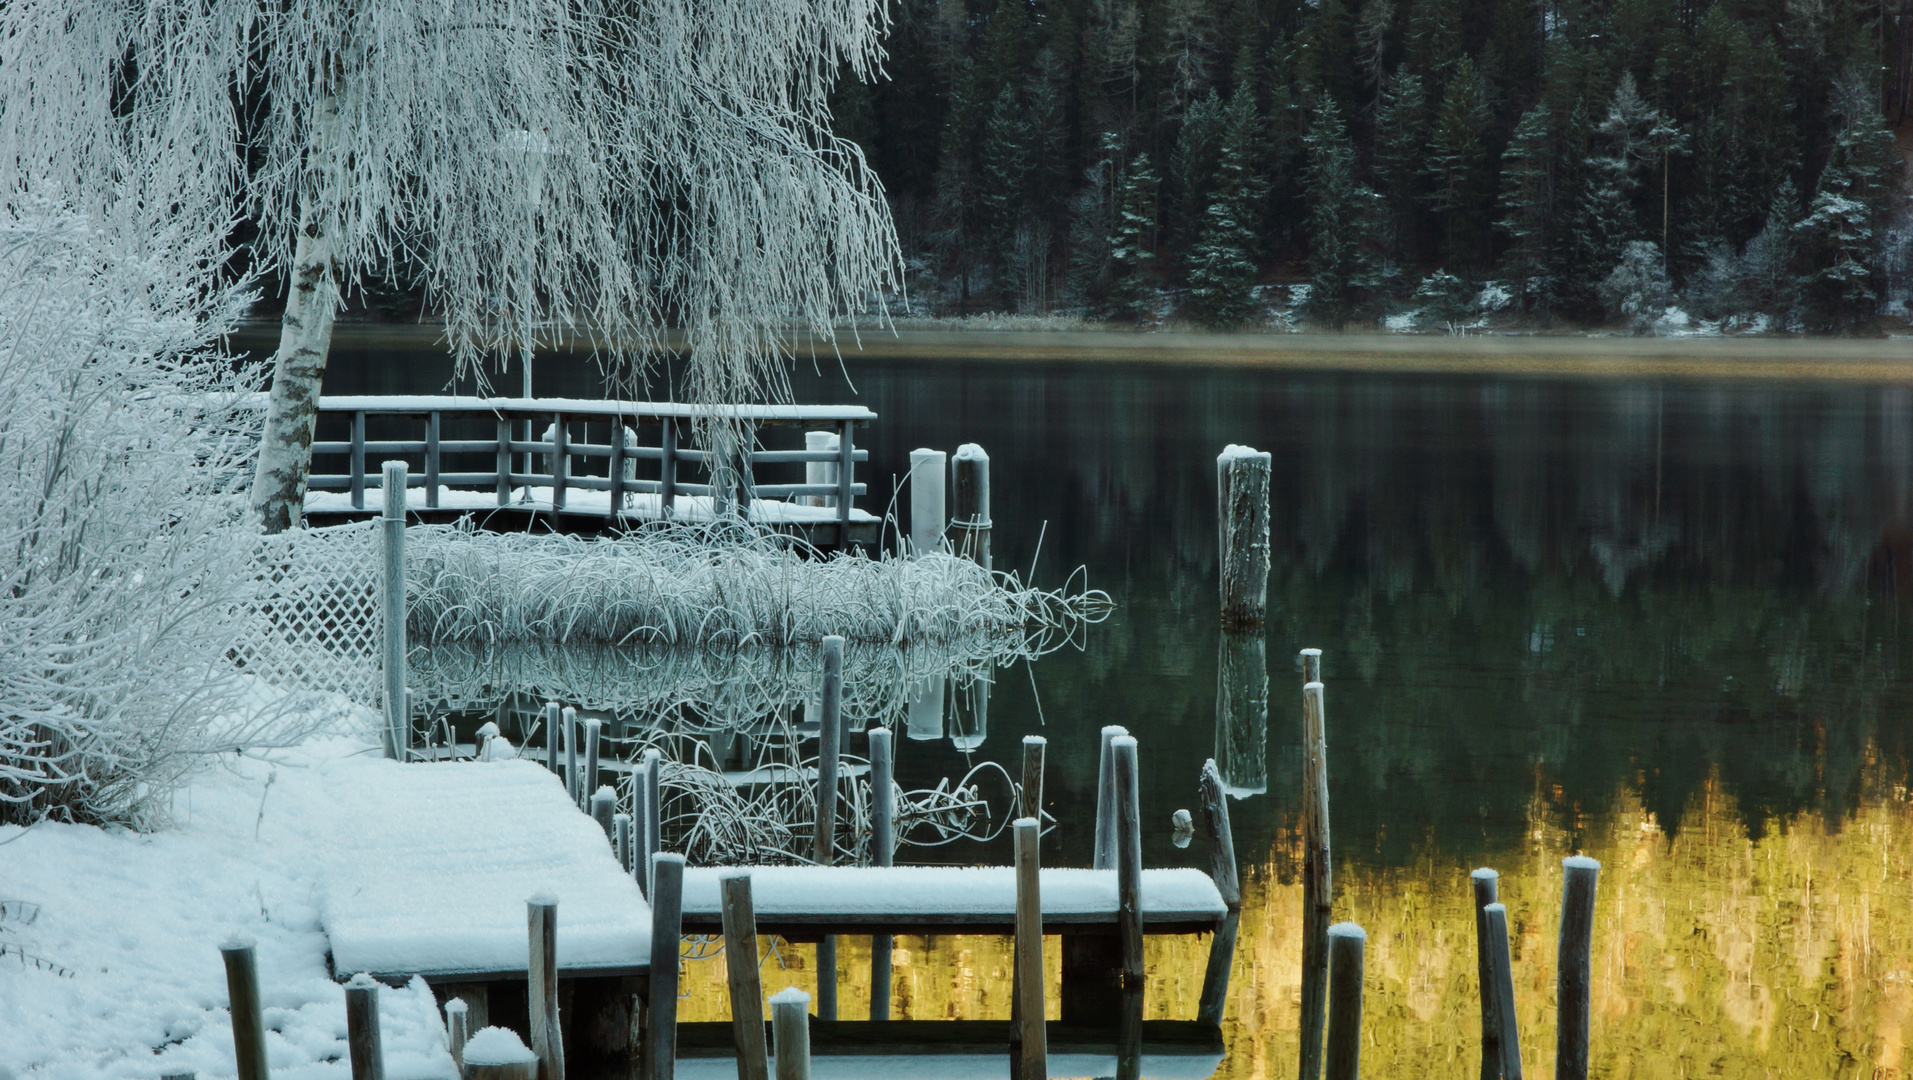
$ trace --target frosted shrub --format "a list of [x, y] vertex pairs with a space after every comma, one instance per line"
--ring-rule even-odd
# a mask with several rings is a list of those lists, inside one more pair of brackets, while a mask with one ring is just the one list
[[1599, 294], [1611, 317], [1623, 318], [1635, 333], [1649, 333], [1671, 302], [1672, 293], [1664, 268], [1662, 255], [1658, 245], [1643, 241], [1630, 241], [1624, 248], [1620, 261], [1598, 287]]
[[1452, 332], [1472, 320], [1478, 309], [1474, 291], [1466, 282], [1442, 269], [1437, 269], [1421, 281], [1413, 295], [1413, 302], [1419, 306], [1426, 317]]
[[225, 656], [241, 625], [230, 616], [248, 589], [247, 530], [232, 527], [250, 448], [229, 411], [242, 381], [207, 344], [233, 325], [248, 297], [235, 288], [208, 288], [205, 272], [224, 238], [224, 220], [187, 221], [129, 209], [130, 198], [85, 215], [57, 202], [20, 198], [0, 208], [0, 571], [0, 823], [54, 818], [143, 824], [200, 751], [244, 745], [258, 733], [215, 722], [236, 712], [243, 690]]

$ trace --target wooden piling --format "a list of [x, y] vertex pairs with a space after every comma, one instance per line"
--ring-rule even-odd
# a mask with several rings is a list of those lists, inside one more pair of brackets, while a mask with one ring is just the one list
[[[871, 768], [871, 809], [872, 833], [870, 855], [872, 865], [883, 867], [892, 866], [896, 844], [895, 833], [894, 736], [888, 728], [878, 727], [868, 733]], [[893, 970], [892, 957], [894, 942], [891, 935], [883, 934], [872, 937], [870, 1020], [877, 1021], [889, 1020]]]
[[528, 1011], [532, 1050], [539, 1062], [538, 1080], [564, 1080], [565, 1066], [562, 1034], [560, 1024], [556, 946], [557, 898], [542, 892], [528, 899], [529, 960], [528, 967]]
[[763, 998], [761, 989], [756, 927], [750, 875], [747, 871], [727, 870], [719, 875], [721, 918], [725, 949], [730, 1004], [739, 1080], [767, 1080], [767, 1053], [765, 1044]]
[[1332, 888], [1324, 709], [1321, 682], [1311, 682], [1304, 686], [1304, 787], [1302, 811], [1304, 842], [1304, 929], [1301, 998], [1299, 1080], [1316, 1080], [1320, 1075], [1328, 979], [1327, 932], [1331, 922]]
[[600, 824], [609, 840], [613, 842], [614, 852], [616, 847], [615, 832], [615, 819], [616, 794], [614, 789], [609, 786], [601, 786], [593, 792], [590, 799], [590, 809], [592, 818]]
[[462, 1075], [465, 1069], [464, 1058], [464, 1048], [470, 1034], [468, 1002], [455, 997], [447, 1001], [444, 1009], [447, 1028], [447, 1046], [454, 1063], [455, 1070]]
[[979, 444], [967, 443], [959, 447], [951, 463], [952, 475], [953, 519], [951, 525], [957, 531], [956, 554], [978, 563], [986, 569], [992, 569], [991, 537], [992, 533], [989, 456]]
[[[1117, 1006], [1117, 1047], [1115, 1080], [1144, 1080], [1142, 1072], [1143, 991], [1140, 986], [1121, 990]], [[1107, 1026], [1106, 1015], [1099, 1026]]]
[[1219, 548], [1221, 619], [1225, 628], [1245, 630], [1260, 628], [1264, 622], [1269, 561], [1269, 498], [1272, 455], [1231, 444], [1217, 458], [1219, 505]]
[[1358, 1080], [1362, 1027], [1365, 931], [1354, 922], [1343, 922], [1328, 928], [1330, 981], [1325, 1066], [1325, 1080]]
[[1302, 682], [1305, 687], [1308, 683], [1321, 681], [1320, 674], [1320, 661], [1322, 654], [1322, 650], [1318, 648], [1306, 648], [1299, 651], [1302, 671]]
[[1558, 949], [1556, 1080], [1588, 1080], [1590, 1052], [1589, 1037], [1591, 993], [1591, 957], [1594, 909], [1600, 863], [1584, 855], [1564, 858], [1563, 903]]
[[641, 758], [641, 782], [640, 795], [644, 826], [643, 849], [640, 853], [643, 874], [642, 887], [647, 899], [652, 895], [653, 886], [652, 871], [652, 859], [661, 850], [661, 819], [662, 807], [661, 784], [661, 753], [655, 749], [646, 749]]
[[1266, 793], [1269, 784], [1267, 762], [1269, 685], [1264, 634], [1260, 631], [1240, 632], [1219, 630], [1216, 707], [1215, 759], [1228, 792], [1239, 799]]
[[817, 865], [826, 866], [834, 862], [839, 762], [842, 733], [841, 704], [844, 638], [833, 635], [824, 638], [822, 644], [822, 684], [816, 800], [817, 806], [814, 834], [813, 860]]
[[1040, 830], [1038, 820], [1026, 816], [1013, 822], [1016, 890], [1015, 932], [1014, 995], [1018, 1010], [1017, 1036], [1020, 1044], [1017, 1080], [1047, 1080], [1046, 1010], [1039, 852]]
[[595, 718], [583, 720], [584, 728], [584, 758], [582, 784], [582, 791], [592, 796], [599, 790], [600, 756], [600, 747], [602, 731], [602, 720]]
[[581, 809], [585, 807], [586, 792], [582, 789], [582, 776], [580, 768], [579, 739], [580, 731], [576, 707], [566, 706], [561, 711], [565, 759], [564, 779], [567, 791], [575, 806]]
[[613, 845], [623, 871], [629, 873], [632, 868], [631, 850], [632, 820], [631, 815], [621, 812], [613, 812]]
[[1505, 905], [1498, 902], [1483, 907], [1486, 924], [1495, 996], [1496, 1022], [1499, 1028], [1499, 1047], [1502, 1080], [1524, 1080], [1517, 1018], [1506, 910]]
[[1211, 759], [1204, 764], [1198, 783], [1211, 852], [1211, 876], [1227, 908], [1223, 923], [1212, 940], [1198, 1010], [1198, 1021], [1219, 1026], [1223, 1016], [1232, 969], [1233, 953], [1239, 926], [1241, 899], [1239, 876], [1224, 785], [1215, 761]]
[[1478, 976], [1481, 1022], [1481, 1045], [1480, 1080], [1501, 1080], [1500, 1029], [1498, 1017], [1498, 1000], [1494, 979], [1493, 953], [1489, 937], [1489, 926], [1485, 908], [1498, 901], [1498, 874], [1494, 869], [1480, 868], [1470, 873], [1476, 916]]
[[378, 984], [365, 973], [355, 975], [345, 988], [345, 996], [351, 1080], [383, 1080], [384, 1074], [381, 1034], [378, 1007]]
[[546, 763], [548, 770], [555, 774], [561, 774], [561, 734], [560, 736], [561, 708], [557, 702], [551, 701], [546, 703], [544, 711], [544, 723], [546, 744]]
[[1019, 816], [1041, 821], [1042, 813], [1045, 762], [1047, 741], [1044, 736], [1030, 735], [1023, 738], [1023, 764], [1019, 803]]
[[1114, 766], [1110, 747], [1112, 740], [1128, 734], [1125, 727], [1110, 724], [1101, 729], [1096, 813], [1092, 865], [1093, 869], [1111, 869], [1115, 868], [1114, 821], [1116, 810], [1116, 796]]
[[235, 937], [220, 948], [227, 978], [238, 1080], [269, 1080], [264, 1027], [254, 943], [249, 937]]
[[771, 998], [776, 1080], [810, 1080], [809, 995], [793, 985]]
[[1117, 806], [1115, 837], [1118, 889], [1118, 916], [1123, 985], [1125, 989], [1141, 988], [1145, 974], [1140, 892], [1141, 867], [1138, 752], [1136, 738], [1124, 734], [1112, 740], [1111, 745], [1116, 784]]
[[533, 1050], [526, 1048], [515, 1032], [503, 1027], [488, 1027], [475, 1033], [468, 1044], [463, 1066], [462, 1080], [537, 1080], [540, 1059]]
[[911, 452], [909, 477], [911, 518], [909, 539], [910, 554], [921, 556], [941, 551], [947, 517], [945, 494], [946, 455], [942, 450], [918, 449]]
[[649, 1000], [649, 1022], [645, 1044], [646, 1080], [673, 1080], [676, 1047], [676, 1025], [682, 931], [682, 889], [685, 860], [680, 853], [660, 852], [652, 856], [652, 925]]
[[386, 729], [384, 734], [385, 756], [403, 761], [409, 750], [409, 717], [405, 715], [405, 696], [407, 655], [404, 538], [405, 530], [407, 467], [404, 461], [388, 461], [383, 464], [383, 511], [381, 520], [383, 564], [381, 598], [383, 651], [382, 658]]

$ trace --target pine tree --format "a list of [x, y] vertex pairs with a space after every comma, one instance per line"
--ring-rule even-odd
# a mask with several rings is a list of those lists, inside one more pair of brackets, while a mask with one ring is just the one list
[[1146, 319], [1153, 316], [1157, 300], [1157, 269], [1154, 245], [1157, 224], [1159, 183], [1146, 153], [1140, 153], [1131, 161], [1120, 185], [1114, 231], [1110, 241], [1110, 262], [1114, 280], [1111, 291], [1112, 304], [1118, 314]]
[[1420, 78], [1413, 72], [1400, 67], [1389, 80], [1376, 116], [1373, 160], [1377, 191], [1383, 201], [1381, 240], [1384, 254], [1391, 262], [1402, 263], [1414, 257], [1420, 232], [1418, 212], [1421, 171], [1426, 145], [1427, 105]]
[[1246, 83], [1239, 83], [1228, 104], [1226, 131], [1220, 151], [1215, 198], [1207, 208], [1201, 240], [1190, 260], [1191, 305], [1196, 316], [1213, 325], [1237, 325], [1251, 320], [1255, 314], [1254, 288], [1258, 272], [1255, 256], [1257, 230], [1256, 209], [1261, 200], [1260, 180], [1253, 168], [1252, 155], [1258, 139], [1258, 116], [1252, 90]]
[[1202, 236], [1205, 212], [1214, 197], [1228, 114], [1228, 107], [1212, 92], [1193, 101], [1185, 112], [1168, 171], [1173, 190], [1165, 216], [1165, 232], [1180, 246], [1191, 246]]
[[1901, 164], [1890, 136], [1864, 83], [1851, 77], [1836, 88], [1834, 101], [1838, 125], [1828, 161], [1805, 215], [1791, 230], [1806, 269], [1801, 281], [1803, 298], [1819, 326], [1830, 328], [1852, 325], [1874, 314], [1880, 299], [1877, 263], [1882, 246], [1886, 196], [1898, 179]]
[[1379, 198], [1356, 180], [1353, 148], [1338, 106], [1330, 95], [1320, 96], [1306, 140], [1308, 154], [1309, 250], [1310, 282], [1309, 315], [1328, 325], [1341, 325], [1353, 316], [1371, 282], [1373, 268], [1371, 227]]
[[1465, 56], [1457, 63], [1447, 83], [1428, 148], [1425, 170], [1430, 182], [1429, 206], [1442, 220], [1444, 261], [1452, 265], [1468, 266], [1479, 256], [1488, 194], [1488, 136], [1492, 115], [1486, 101], [1485, 88], [1472, 60]]
[[1502, 158], [1501, 189], [1502, 216], [1495, 226], [1510, 239], [1503, 263], [1506, 272], [1515, 282], [1524, 307], [1545, 307], [1551, 295], [1548, 261], [1553, 210], [1553, 172], [1552, 121], [1545, 103], [1537, 103], [1523, 115]]
[[1019, 219], [1028, 203], [1031, 172], [1032, 131], [1024, 108], [1015, 86], [1006, 83], [998, 94], [978, 152], [978, 197], [982, 211], [980, 224], [994, 250], [1000, 254], [1007, 250]]

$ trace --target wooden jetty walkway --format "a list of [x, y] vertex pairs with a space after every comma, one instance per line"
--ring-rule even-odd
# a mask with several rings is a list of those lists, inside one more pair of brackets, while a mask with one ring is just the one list
[[[660, 519], [708, 522], [726, 514], [802, 535], [821, 548], [878, 541], [881, 519], [854, 505], [868, 487], [855, 479], [855, 463], [868, 460], [868, 451], [855, 448], [855, 429], [877, 419], [867, 407], [834, 405], [722, 406], [574, 399], [477, 398], [446, 396], [331, 396], [322, 398], [304, 512], [316, 520], [363, 517], [380, 509], [365, 493], [381, 486], [376, 466], [368, 473], [366, 462], [409, 457], [422, 467], [408, 475], [408, 513], [428, 518], [503, 512], [604, 523]], [[723, 469], [710, 452], [686, 446], [692, 425], [712, 419], [732, 421], [751, 429], [753, 442]], [[804, 432], [804, 449], [762, 449], [755, 434], [767, 428], [798, 428]], [[762, 466], [803, 466], [802, 481], [771, 482], [758, 475]]]

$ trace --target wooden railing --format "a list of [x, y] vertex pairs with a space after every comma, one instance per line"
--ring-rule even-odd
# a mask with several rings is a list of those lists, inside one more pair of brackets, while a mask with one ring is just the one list
[[[512, 497], [517, 489], [550, 488], [550, 499], [532, 507], [556, 512], [622, 514], [630, 494], [656, 494], [660, 516], [673, 516], [679, 496], [711, 496], [713, 512], [746, 512], [752, 498], [810, 499], [811, 505], [835, 507], [838, 525], [848, 528], [855, 499], [867, 486], [854, 480], [854, 465], [869, 454], [854, 447], [854, 427], [874, 420], [877, 414], [858, 406], [701, 406], [569, 399], [485, 399], [442, 397], [337, 396], [320, 399], [320, 425], [336, 429], [342, 418], [348, 437], [312, 443], [314, 459], [345, 457], [345, 470], [320, 472], [316, 464], [307, 484], [314, 491], [349, 491], [353, 510], [366, 510], [365, 491], [382, 485], [376, 462], [395, 456], [422, 456], [424, 470], [410, 474], [407, 486], [425, 488], [427, 509], [439, 507], [441, 487], [494, 491], [498, 508], [524, 507]], [[713, 416], [748, 424], [754, 436], [727, 470], [713, 466], [712, 453], [683, 446], [691, 423]], [[835, 434], [838, 445], [829, 449], [756, 450], [756, 428], [793, 426]], [[836, 475], [819, 482], [759, 484], [755, 478], [756, 465], [794, 463], [833, 465]], [[417, 424], [417, 438], [367, 439], [368, 419], [392, 418]], [[573, 506], [567, 497], [574, 490], [607, 491], [607, 509]], [[697, 466], [707, 475], [704, 484], [681, 480], [680, 465]], [[469, 467], [482, 455], [491, 467], [478, 471]], [[635, 438], [655, 429], [654, 444]], [[446, 469], [448, 456], [465, 469]], [[483, 428], [490, 437], [470, 438]]]

